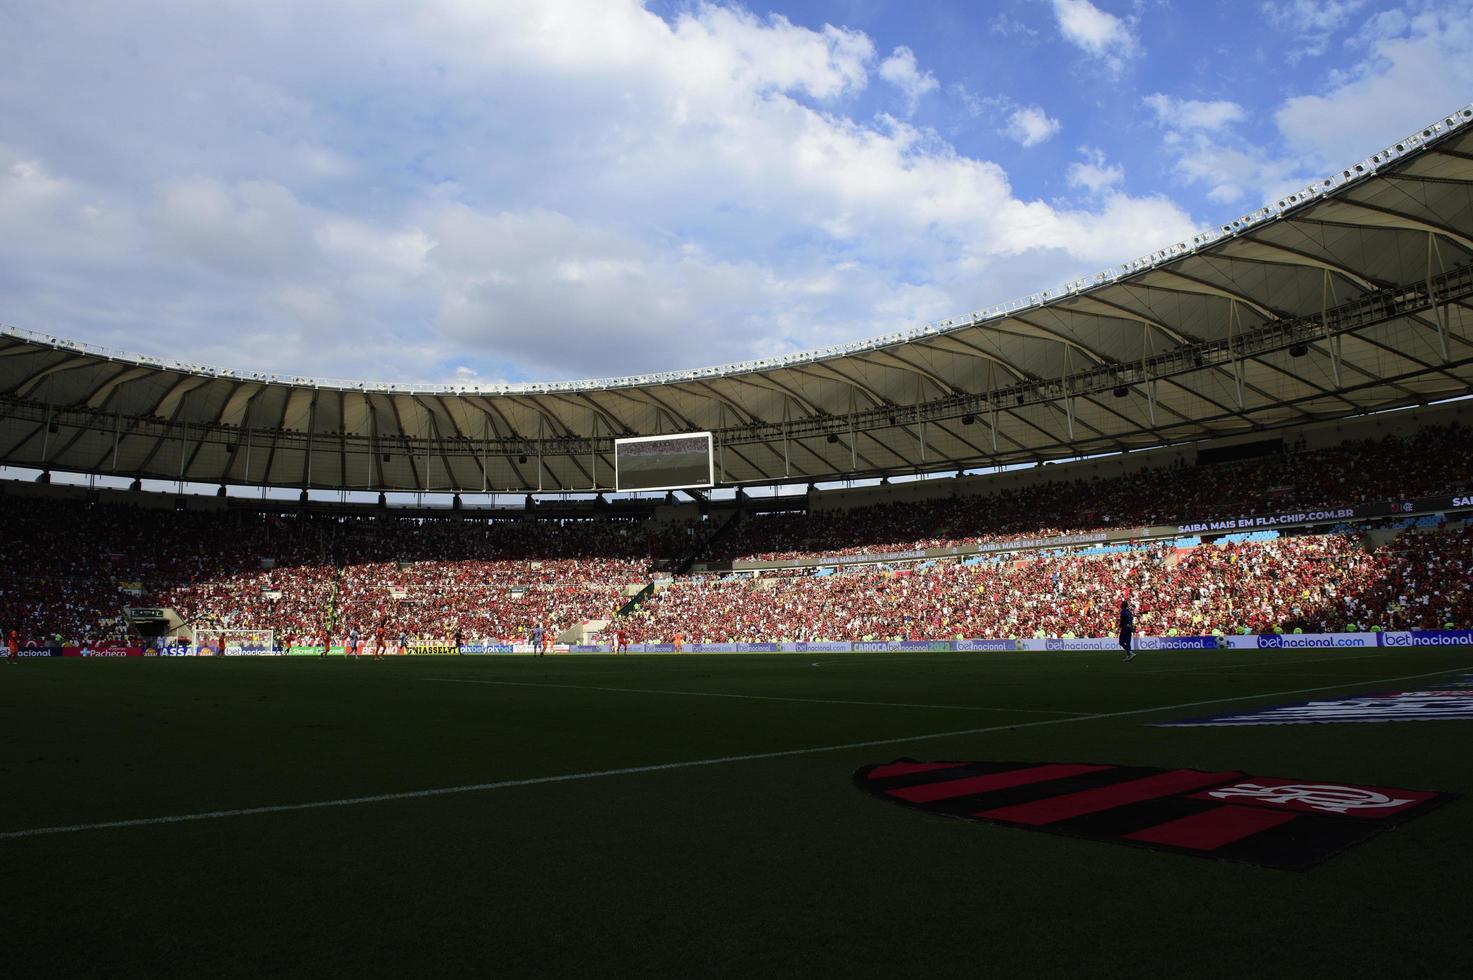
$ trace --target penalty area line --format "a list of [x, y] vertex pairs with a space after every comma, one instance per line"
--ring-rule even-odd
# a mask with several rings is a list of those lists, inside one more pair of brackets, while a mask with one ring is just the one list
[[1432, 677], [1469, 670], [1472, 664], [1439, 671], [1282, 691], [1247, 694], [1177, 704], [940, 732], [860, 741], [841, 744], [617, 768], [605, 770], [535, 777], [290, 804], [269, 805], [162, 816], [55, 826], [0, 832], [0, 841], [93, 831], [197, 822], [240, 817], [329, 809], [484, 792], [498, 790], [774, 759], [983, 734], [1004, 731], [1126, 717], [1226, 703], [1287, 696]]

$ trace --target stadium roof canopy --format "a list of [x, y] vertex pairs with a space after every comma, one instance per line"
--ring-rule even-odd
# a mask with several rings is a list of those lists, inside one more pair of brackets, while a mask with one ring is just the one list
[[741, 484], [934, 471], [1060, 458], [1243, 433], [1473, 393], [1473, 113], [1471, 104], [1369, 157], [1204, 234], [1104, 272], [1008, 303], [864, 342], [733, 365], [612, 379], [494, 386], [397, 385], [246, 374], [116, 352], [26, 331], [0, 330], [0, 464], [157, 479], [308, 488], [443, 491], [609, 490], [614, 486], [613, 442], [616, 437], [713, 431], [718, 484]]

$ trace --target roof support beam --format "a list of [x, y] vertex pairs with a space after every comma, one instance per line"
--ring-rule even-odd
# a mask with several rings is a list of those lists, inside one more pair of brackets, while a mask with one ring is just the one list
[[[199, 454], [207, 440], [202, 433], [201, 438], [196, 443], [195, 447], [183, 469], [183, 473], [186, 477], [192, 470]], [[237, 380], [232, 387], [231, 391], [226, 400], [227, 404], [243, 386], [243, 382]], [[226, 481], [222, 475], [221, 484], [223, 485]], [[224, 473], [228, 474], [228, 466]]]
[[663, 399], [658, 396], [651, 390], [645, 390], [644, 394], [647, 399], [665, 413], [668, 418], [674, 421], [687, 431], [699, 431], [699, 427], [674, 408]]
[[1266, 320], [1287, 318], [1290, 314], [1282, 311], [1275, 311], [1265, 306], [1246, 293], [1236, 289], [1229, 289], [1177, 271], [1163, 268], [1158, 268], [1151, 271], [1151, 275], [1170, 277], [1172, 284], [1148, 283], [1150, 288], [1176, 292], [1217, 297], [1241, 304], [1253, 310]]
[[[1020, 381], [1033, 381], [1038, 380], [1005, 360], [996, 357], [985, 351], [951, 334], [946, 339], [963, 347], [966, 351], [951, 351], [951, 353], [964, 353], [984, 359], [989, 364], [988, 375], [988, 400], [992, 422], [994, 452], [997, 452], [996, 439], [998, 432], [996, 421], [997, 403], [990, 393], [995, 389], [993, 369], [994, 365], [1003, 367], [1012, 373]], [[1004, 409], [1005, 413], [1027, 426], [1051, 436], [1047, 431], [1020, 415], [1013, 409]], [[1023, 444], [1006, 436], [1021, 449]], [[1076, 345], [1065, 344], [1065, 350]]]
[[[1386, 353], [1402, 359], [1408, 360], [1422, 368], [1429, 374], [1436, 374], [1447, 378], [1458, 385], [1467, 385], [1467, 379], [1460, 377], [1443, 367], [1434, 365], [1412, 355], [1404, 349], [1392, 347], [1373, 338], [1356, 333], [1349, 334], [1355, 341], [1366, 344]], [[1401, 392], [1410, 399], [1416, 399], [1417, 395], [1402, 385], [1388, 380], [1387, 385]], [[1375, 378], [1370, 373], [1357, 368], [1357, 373], [1366, 378]], [[1349, 361], [1346, 365], [1355, 368]], [[1473, 346], [1464, 341], [1466, 346]]]
[[[1325, 270], [1341, 276], [1359, 288], [1368, 292], [1387, 287], [1390, 283], [1376, 281], [1341, 264], [1324, 259], [1306, 251], [1248, 233], [1240, 235], [1236, 241], [1247, 242], [1285, 256], [1281, 263], [1238, 254], [1224, 250], [1223, 254], [1235, 261], [1272, 265], [1285, 264]], [[1290, 219], [1288, 226], [1301, 234], [1308, 235]]]
[[579, 400], [587, 405], [598, 417], [602, 418], [607, 429], [607, 434], [614, 437], [635, 435], [635, 430], [620, 418], [610, 409], [598, 403], [590, 393], [578, 391], [577, 396]]
[[320, 393], [315, 391], [309, 403], [308, 415], [307, 443], [303, 461], [302, 474], [300, 484], [304, 492], [310, 489], [314, 446], [316, 431], [315, 425], [317, 408]]
[[86, 402], [86, 407], [95, 409], [99, 407], [109, 399], [115, 389], [124, 384], [153, 373], [153, 369], [143, 366], [127, 367], [123, 365], [115, 375], [97, 387]]
[[963, 393], [945, 379], [940, 377], [928, 369], [896, 354], [892, 350], [882, 349], [866, 352], [866, 356], [882, 356], [887, 357], [899, 363], [903, 370], [918, 374], [931, 381], [946, 395], [955, 395]]
[[[738, 420], [748, 424], [756, 423], [758, 420], [736, 401], [721, 393], [712, 383], [703, 380], [695, 382], [696, 386], [708, 393], [711, 398], [717, 401], [720, 425], [721, 430], [726, 428], [725, 410], [729, 409], [735, 413]], [[740, 450], [733, 448], [732, 453], [748, 466], [758, 472], [765, 472]], [[724, 457], [727, 447], [723, 441], [720, 446], [722, 457], [722, 482], [726, 482], [724, 475], [725, 470]]]
[[[866, 385], [853, 379], [829, 363], [815, 362], [805, 368], [822, 368], [833, 374], [833, 378], [814, 375], [808, 369], [788, 368], [796, 373], [820, 381], [837, 381], [847, 387], [850, 393], [850, 440], [849, 447], [852, 461], [863, 460], [872, 469], [878, 468], [867, 456], [858, 452], [854, 437], [853, 415], [855, 410], [854, 393], [858, 392], [864, 395], [871, 403], [873, 407], [883, 407], [892, 404]], [[853, 461], [850, 469], [856, 468]], [[871, 440], [879, 442], [870, 435]]]
[[[703, 380], [695, 382], [695, 386], [707, 392], [712, 399], [725, 409], [730, 409], [735, 413], [738, 419], [747, 422], [756, 421], [754, 417], [747, 413], [741, 405], [718, 390], [712, 383]], [[721, 427], [726, 427], [723, 420]]]
[[[1102, 304], [1128, 314], [1130, 319], [1144, 324], [1161, 332], [1179, 344], [1194, 343], [1198, 341], [1173, 329], [1158, 321], [1130, 311], [1126, 308], [1106, 301], [1096, 300]], [[1205, 401], [1229, 415], [1235, 415], [1247, 421], [1242, 411], [1236, 411], [1199, 390], [1190, 388], [1173, 378], [1163, 378], [1162, 381]], [[1085, 315], [1101, 317], [1109, 319], [1123, 319], [1127, 318], [1076, 307], [1075, 312]], [[1221, 365], [1214, 365], [1210, 370], [1231, 377], [1231, 373], [1226, 371]], [[1257, 393], [1262, 394], [1270, 401], [1274, 400], [1256, 388], [1252, 388]]]
[[[821, 410], [807, 399], [799, 392], [780, 382], [770, 375], [733, 375], [731, 380], [754, 387], [771, 391], [791, 397], [810, 415], [821, 415]], [[761, 377], [767, 384], [761, 383], [755, 379]]]
[[[472, 441], [464, 431], [455, 415], [447, 406], [444, 412], [454, 432], [455, 438], [464, 444], [468, 450]], [[482, 454], [470, 453], [472, 460], [480, 470], [482, 478], [481, 492], [486, 493], [489, 478], [484, 460], [485, 450], [483, 445]], [[485, 419], [486, 424], [489, 425], [489, 419]]]
[[88, 355], [75, 355], [32, 375], [16, 389], [15, 393], [17, 397], [25, 398], [48, 377], [71, 370], [97, 365], [96, 358]]
[[386, 489], [383, 466], [384, 449], [382, 443], [378, 418], [378, 410], [368, 393], [364, 392], [362, 396], [369, 415], [370, 432], [369, 436], [370, 472], [375, 481], [375, 487], [381, 492]]
[[[1066, 335], [1038, 324], [1016, 313], [1001, 324], [992, 328], [1002, 332], [1014, 333], [1019, 336], [1032, 337], [1053, 341], [1064, 345], [1065, 349], [1072, 349], [1084, 354], [1098, 364], [1114, 363], [1113, 359], [1098, 351]], [[1019, 323], [1029, 327], [1030, 331], [1012, 331], [1007, 327], [1006, 323]]]
[[[1427, 261], [1426, 280], [1428, 297], [1435, 297], [1434, 280], [1438, 274], [1446, 271], [1441, 258], [1440, 250], [1437, 246], [1435, 234], [1429, 231], [1427, 237]], [[1435, 319], [1442, 359], [1445, 364], [1449, 359], [1448, 334], [1444, 307], [1434, 305], [1432, 312]], [[1434, 271], [1434, 261], [1436, 266]]]
[[[157, 437], [153, 446], [138, 467], [138, 472], [141, 474], [147, 470], [152, 461], [168, 439], [184, 407], [185, 397], [189, 394], [187, 390], [180, 394], [175, 402], [164, 433]], [[181, 385], [176, 385], [164, 399], [168, 400]], [[157, 410], [152, 414], [156, 414]]]
[[[1376, 217], [1369, 218], [1361, 223], [1401, 230], [1427, 231], [1439, 235], [1469, 251], [1473, 251], [1473, 239], [1447, 225], [1418, 218], [1384, 206], [1346, 197], [1333, 199], [1337, 208], [1353, 209], [1368, 212]], [[1331, 209], [1332, 214], [1337, 209]]]
[[[793, 398], [814, 416], [821, 414], [817, 408], [809, 403], [796, 393], [769, 378], [767, 380], [772, 381], [771, 385], [760, 384], [754, 381], [751, 376], [739, 376], [733, 375], [728, 380], [760, 389], [766, 391], [775, 391]], [[867, 430], [857, 430], [862, 434], [866, 436], [880, 448], [885, 454], [898, 455], [892, 447], [888, 446]], [[766, 422], [754, 417], [753, 422]], [[760, 472], [764, 472], [758, 467], [753, 467]], [[880, 471], [884, 468], [876, 467], [876, 471]]]
[[415, 396], [415, 400], [426, 413], [429, 429], [425, 434], [426, 444], [426, 478], [428, 482], [429, 441], [432, 435], [439, 455], [445, 468], [450, 489], [457, 492], [460, 488], [448, 455], [445, 450], [444, 439], [439, 424], [438, 417], [426, 402]]
[[[86, 427], [78, 427], [76, 431], [63, 447], [52, 458], [64, 461], [70, 449], [88, 432], [97, 430]], [[101, 466], [103, 461], [108, 457], [106, 452], [103, 457], [85, 471], [89, 473], [96, 473]], [[120, 426], [120, 420], [114, 415], [114, 430], [115, 438]], [[111, 448], [108, 452], [112, 452]]]
[[[492, 430], [500, 437], [497, 427], [498, 421], [512, 440], [523, 441], [524, 437], [519, 433], [493, 401], [482, 395], [478, 395], [471, 399], [471, 403], [480, 409], [491, 421]], [[533, 488], [531, 482], [521, 468], [520, 455], [513, 457], [508, 454], [508, 464], [522, 485], [520, 489], [529, 491]]]
[[424, 492], [426, 481], [422, 480], [415, 462], [413, 447], [398, 404], [398, 398], [394, 393], [390, 393], [388, 400], [394, 416], [396, 426], [409, 466], [413, 483], [412, 490], [417, 493]]
[[209, 382], [211, 379], [199, 376], [183, 375], [169, 389], [148, 414], [157, 416], [167, 412], [172, 417], [177, 414], [176, 407], [187, 394]]
[[[1018, 381], [1030, 380], [1029, 374], [1007, 359], [965, 339], [958, 332], [923, 341], [916, 341], [917, 345], [946, 353], [960, 353], [1001, 366], [1011, 373]], [[944, 344], [954, 344], [964, 349], [959, 351]]]

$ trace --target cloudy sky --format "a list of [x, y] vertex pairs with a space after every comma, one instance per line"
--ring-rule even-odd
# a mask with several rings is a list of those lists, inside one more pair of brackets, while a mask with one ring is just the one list
[[229, 367], [333, 378], [498, 382], [592, 377], [708, 365], [863, 338], [1013, 298], [1142, 254], [1258, 205], [1286, 187], [1358, 159], [1473, 98], [1473, 4], [1357, 0], [1098, 0], [696, 2], [692, 0], [445, 0], [370, 2], [0, 1], [0, 322], [133, 351]]

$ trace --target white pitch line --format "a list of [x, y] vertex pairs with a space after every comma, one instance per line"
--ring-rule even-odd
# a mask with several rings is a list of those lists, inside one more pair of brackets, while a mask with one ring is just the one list
[[728, 693], [598, 686], [460, 678], [420, 678], [428, 682], [566, 689], [618, 693], [700, 697], [816, 704], [850, 705], [972, 711], [1035, 713], [1056, 715], [1081, 716], [1089, 713], [1046, 709], [935, 704], [879, 702], [856, 700], [770, 696]]
[[1146, 708], [951, 731], [804, 748], [537, 777], [301, 803], [272, 805], [0, 832], [0, 841], [89, 831], [196, 822], [236, 817], [348, 807], [377, 803], [465, 794], [518, 787], [568, 782], [798, 756], [997, 732], [1131, 716], [1236, 702], [1440, 676], [1470, 669], [1471, 665], [1438, 671], [1286, 691], [1258, 693]]

